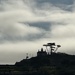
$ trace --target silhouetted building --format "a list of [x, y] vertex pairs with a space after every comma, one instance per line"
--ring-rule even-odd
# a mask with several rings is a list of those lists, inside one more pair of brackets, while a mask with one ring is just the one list
[[46, 56], [47, 54], [47, 52], [45, 50], [44, 52], [42, 47], [40, 52], [39, 50], [37, 53], [37, 56]]

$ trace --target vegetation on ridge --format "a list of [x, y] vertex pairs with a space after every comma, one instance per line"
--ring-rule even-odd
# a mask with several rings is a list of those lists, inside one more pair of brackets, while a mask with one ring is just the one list
[[40, 57], [34, 57], [30, 59], [25, 59], [20, 62], [19, 62], [15, 64], [18, 68], [19, 71], [23, 70], [21, 71], [27, 71], [29, 75], [35, 75], [33, 74], [40, 75], [75, 75], [75, 56], [62, 53], [58, 53], [56, 54], [55, 52], [54, 54]]

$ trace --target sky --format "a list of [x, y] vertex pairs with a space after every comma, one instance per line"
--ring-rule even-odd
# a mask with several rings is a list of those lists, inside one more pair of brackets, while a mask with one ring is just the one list
[[59, 51], [57, 52], [62, 52], [70, 54], [75, 55], [75, 1], [73, 0], [0, 0], [0, 64], [14, 64], [14, 63], [26, 58], [26, 54], [28, 53], [30, 57], [36, 56], [36, 52], [41, 49], [42, 46], [45, 49], [42, 45], [46, 43], [53, 42], [54, 42], [61, 45], [61, 48], [57, 50]]

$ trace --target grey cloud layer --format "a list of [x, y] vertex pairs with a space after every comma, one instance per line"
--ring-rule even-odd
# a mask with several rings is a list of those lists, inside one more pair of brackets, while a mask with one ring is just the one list
[[[38, 8], [42, 8], [47, 6], [51, 4], [52, 5], [56, 7], [58, 7], [64, 10], [71, 11], [72, 10], [72, 6], [71, 6], [74, 2], [74, 0], [36, 0], [36, 5], [37, 5]], [[49, 8], [50, 8], [50, 7], [49, 6]], [[46, 9], [47, 9], [47, 8], [46, 7]], [[35, 0], [34, 0], [34, 1], [35, 1]]]
[[[22, 58], [26, 58], [25, 57], [26, 52], [34, 53], [35, 55], [36, 50], [44, 43], [51, 42], [55, 42], [62, 45], [61, 50], [61, 51], [73, 54], [74, 52], [75, 47], [74, 46], [75, 43], [72, 41], [75, 41], [75, 20], [75, 7], [74, 0], [0, 0], [0, 53], [1, 57], [0, 58], [1, 62], [0, 63], [6, 63], [4, 62], [11, 63], [15, 62], [14, 63]], [[3, 53], [6, 56], [2, 56]], [[8, 57], [10, 58], [8, 60], [7, 56]], [[68, 46], [68, 42], [70, 43]], [[10, 56], [11, 54], [11, 57], [8, 56]], [[17, 58], [16, 56], [17, 54]]]

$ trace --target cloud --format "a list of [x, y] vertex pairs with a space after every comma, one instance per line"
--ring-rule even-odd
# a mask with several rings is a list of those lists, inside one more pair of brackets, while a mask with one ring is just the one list
[[[27, 9], [28, 10], [22, 9], [23, 10], [17, 9], [15, 11], [15, 9], [11, 11], [5, 11], [0, 13], [0, 29], [1, 39], [0, 37], [1, 40], [0, 41], [4, 41], [3, 42], [7, 40], [8, 41], [13, 41], [11, 42], [15, 41], [19, 40], [17, 41], [24, 40], [28, 37], [26, 36], [31, 37], [35, 35], [41, 35], [39, 34], [43, 33], [43, 29], [31, 26], [29, 24], [26, 23], [28, 22], [33, 22], [41, 20], [41, 19], [36, 16], [34, 16], [36, 15], [31, 12], [33, 11], [31, 11]], [[23, 21], [26, 22], [25, 24], [20, 23]], [[32, 18], [33, 16], [33, 20]]]
[[13, 41], [11, 42], [16, 41], [18, 40], [19, 41], [22, 40], [20, 41], [25, 40], [25, 37], [32, 35], [36, 35], [41, 34], [43, 30], [39, 28], [34, 27], [27, 25], [25, 25], [17, 23], [18, 24], [12, 24], [14, 25], [10, 24], [12, 25], [1, 26], [0, 24], [0, 32], [1, 36], [0, 37], [0, 41], [2, 41], [2, 39], [8, 41]]
[[75, 17], [74, 4], [73, 0], [62, 0], [64, 1], [58, 0], [46, 0], [48, 1], [42, 0], [9, 0], [0, 0], [0, 61], [1, 61], [0, 63], [15, 63], [16, 61], [20, 61], [22, 59], [26, 57], [26, 53], [32, 54], [28, 56], [32, 56], [36, 55], [37, 49], [41, 48], [43, 44], [50, 42], [56, 42], [56, 44], [61, 44], [62, 47], [57, 51], [59, 51], [68, 53], [73, 54], [75, 54], [74, 49], [75, 49], [74, 45], [75, 31]]
[[65, 25], [61, 25], [54, 27], [51, 33], [52, 33], [52, 36], [56, 38], [61, 38], [62, 40], [62, 38], [75, 37], [75, 25], [69, 25], [63, 26]]
[[[44, 0], [34, 0], [34, 3], [36, 1], [36, 4], [37, 8], [44, 8], [44, 6], [47, 10], [49, 8], [50, 9], [54, 7], [54, 6], [59, 8], [63, 10], [70, 11], [72, 10], [72, 5], [74, 2], [74, 0], [61, 0], [63, 1], [59, 0], [45, 0], [47, 1]], [[50, 7], [50, 5], [53, 5], [53, 7]]]

